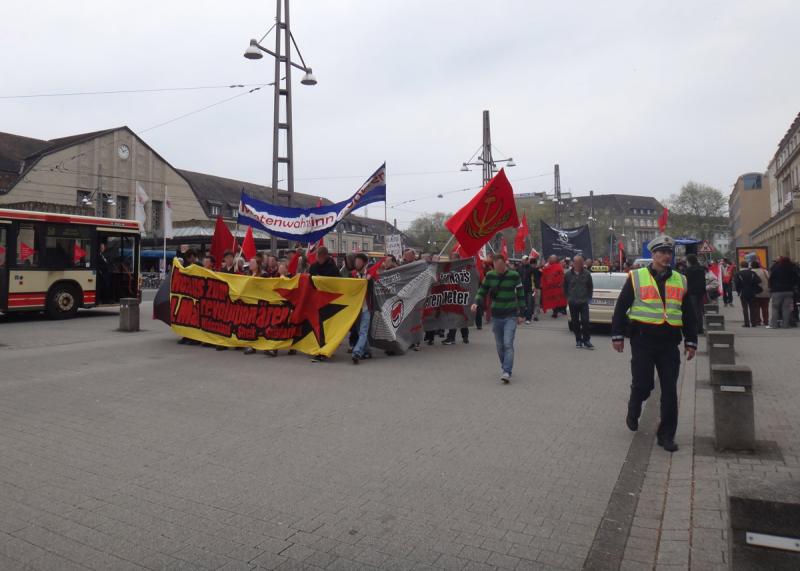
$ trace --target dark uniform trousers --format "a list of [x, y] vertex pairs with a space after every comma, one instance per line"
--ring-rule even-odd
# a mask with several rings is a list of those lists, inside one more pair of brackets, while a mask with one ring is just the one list
[[677, 429], [678, 411], [677, 383], [680, 365], [680, 348], [668, 338], [652, 338], [636, 335], [631, 338], [632, 357], [631, 362], [632, 379], [629, 410], [637, 419], [641, 415], [642, 403], [647, 400], [654, 388], [654, 371], [658, 371], [661, 393], [660, 413], [661, 419], [657, 433], [660, 439], [673, 440]]

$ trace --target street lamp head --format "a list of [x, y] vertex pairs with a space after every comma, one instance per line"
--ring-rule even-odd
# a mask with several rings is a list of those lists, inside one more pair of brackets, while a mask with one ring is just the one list
[[516, 165], [516, 164], [513, 159], [514, 158], [509, 158], [506, 164], [509, 167], [515, 167]]
[[574, 198], [570, 201], [573, 203], [577, 203], [578, 201], [578, 199], [576, 198]]
[[469, 172], [470, 170], [465, 162], [464, 164], [463, 162], [461, 169], [459, 169], [463, 172]]
[[313, 73], [311, 68], [307, 68], [305, 74], [301, 80], [301, 84], [306, 85], [312, 86], [317, 84], [317, 81]]
[[245, 50], [244, 55], [245, 58], [254, 60], [261, 59], [263, 55], [258, 47], [258, 43], [256, 39], [251, 39], [248, 48]]
[[437, 195], [437, 199], [438, 198], [442, 199], [443, 197], [443, 193], [442, 195], [441, 193]]

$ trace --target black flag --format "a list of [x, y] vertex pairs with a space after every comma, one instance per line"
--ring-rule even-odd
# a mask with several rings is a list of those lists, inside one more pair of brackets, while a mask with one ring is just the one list
[[593, 258], [590, 230], [588, 225], [584, 225], [576, 228], [566, 229], [561, 229], [555, 228], [540, 220], [543, 254], [545, 259], [551, 255], [555, 255], [561, 258], [566, 257], [572, 257], [576, 255], [581, 255], [585, 258]]

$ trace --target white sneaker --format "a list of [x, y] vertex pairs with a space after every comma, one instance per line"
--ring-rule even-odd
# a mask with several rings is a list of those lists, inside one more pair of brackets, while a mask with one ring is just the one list
[[525, 323], [526, 325], [530, 325], [531, 324], [531, 320], [526, 320]]
[[511, 374], [507, 372], [504, 371], [501, 376], [500, 379], [504, 384], [508, 384], [509, 383], [511, 378]]
[[775, 329], [775, 328], [769, 325], [768, 325], [764, 328], [769, 329]]

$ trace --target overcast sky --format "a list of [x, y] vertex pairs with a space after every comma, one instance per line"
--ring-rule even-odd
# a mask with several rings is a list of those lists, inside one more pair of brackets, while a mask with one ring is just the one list
[[[472, 190], [435, 198], [437, 194], [480, 185], [481, 171], [459, 172], [459, 166], [481, 145], [481, 110], [490, 109], [495, 158], [513, 156], [518, 166], [508, 171], [516, 192], [552, 191], [552, 167], [561, 165], [562, 188], [581, 196], [594, 192], [637, 194], [666, 198], [690, 179], [713, 185], [727, 194], [740, 173], [764, 170], [800, 107], [796, 41], [800, 19], [800, 1], [786, 0], [558, 2], [525, 0], [293, 0], [292, 32], [320, 84], [311, 88], [294, 81], [295, 190], [339, 200], [347, 196], [382, 162], [387, 161], [389, 206], [415, 199], [388, 212], [403, 227], [420, 213], [455, 210], [469, 200]], [[0, 95], [262, 83], [271, 82], [273, 67], [268, 57], [254, 62], [241, 57], [250, 37], [260, 37], [274, 22], [274, 0], [140, 0], [124, 2], [61, 0], [4, 0]], [[142, 134], [145, 129], [247, 90], [220, 89], [175, 92], [0, 100], [0, 130], [45, 139], [127, 124], [175, 166], [264, 184], [271, 182], [271, 91], [261, 90]], [[383, 208], [374, 204], [368, 214], [382, 218]]]

